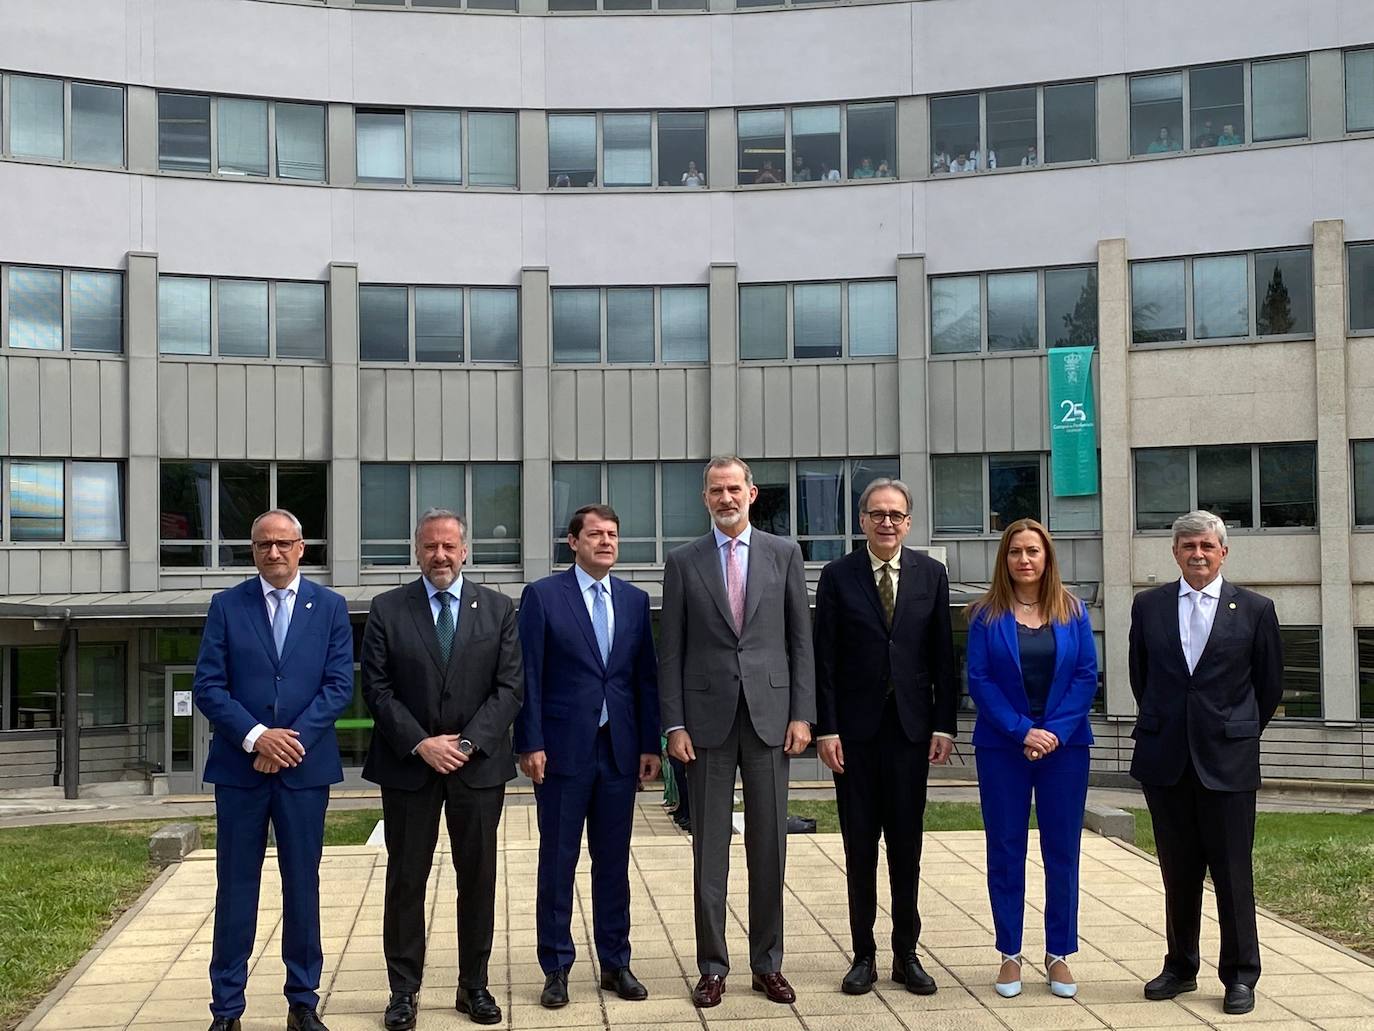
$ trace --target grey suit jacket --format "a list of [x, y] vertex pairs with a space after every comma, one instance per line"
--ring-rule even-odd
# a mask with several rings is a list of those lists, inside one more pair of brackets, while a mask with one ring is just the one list
[[809, 607], [801, 551], [796, 542], [755, 529], [751, 530], [743, 631], [735, 633], [714, 532], [670, 552], [665, 563], [659, 662], [660, 713], [664, 728], [685, 726], [695, 746], [708, 748], [721, 746], [732, 728], [742, 690], [756, 734], [769, 746], [781, 746], [789, 720], [816, 722], [814, 664]]

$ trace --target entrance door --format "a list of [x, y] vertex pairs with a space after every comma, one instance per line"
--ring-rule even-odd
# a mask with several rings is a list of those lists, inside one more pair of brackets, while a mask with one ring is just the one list
[[192, 702], [192, 690], [194, 678], [194, 667], [168, 667], [165, 672], [167, 725], [168, 787], [172, 794], [198, 794], [213, 790], [202, 779], [212, 731], [208, 721]]

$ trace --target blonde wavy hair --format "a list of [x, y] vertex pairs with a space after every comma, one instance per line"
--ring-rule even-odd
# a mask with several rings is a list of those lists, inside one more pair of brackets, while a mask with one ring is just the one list
[[989, 624], [1012, 610], [1016, 600], [1008, 567], [1007, 558], [1011, 540], [1018, 533], [1031, 530], [1040, 536], [1045, 554], [1045, 567], [1039, 586], [1039, 602], [1050, 623], [1066, 624], [1077, 619], [1082, 611], [1082, 601], [1063, 586], [1053, 541], [1047, 529], [1035, 519], [1025, 518], [1011, 523], [1004, 531], [999, 545], [989, 588], [983, 597], [967, 605], [965, 615], [969, 624], [980, 618]]

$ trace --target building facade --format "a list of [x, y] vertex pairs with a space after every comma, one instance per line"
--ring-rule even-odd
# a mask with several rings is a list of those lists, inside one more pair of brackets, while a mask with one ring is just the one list
[[[910, 543], [943, 558], [963, 599], [986, 583], [1002, 525], [1031, 514], [1054, 530], [1066, 578], [1090, 604], [1103, 662], [1094, 768], [1125, 772], [1134, 710], [1125, 669], [1130, 600], [1137, 590], [1173, 579], [1168, 522], [1193, 506], [1217, 510], [1233, 529], [1226, 574], [1275, 598], [1287, 648], [1285, 701], [1263, 744], [1268, 776], [1374, 777], [1374, 89], [1374, 6], [1343, 0], [1304, 3], [949, 0], [754, 5], [740, 0], [486, 0], [406, 2], [6, 0], [0, 45], [0, 789], [114, 780], [195, 792], [208, 735], [187, 694], [209, 596], [251, 572], [248, 523], [271, 504], [292, 508], [306, 526], [305, 572], [345, 593], [360, 628], [373, 595], [417, 575], [408, 542], [417, 512], [436, 503], [468, 513], [473, 549], [468, 575], [510, 593], [567, 562], [560, 533], [576, 506], [605, 498], [622, 513], [622, 571], [656, 594], [665, 551], [708, 528], [698, 485], [706, 457], [732, 451], [751, 461], [761, 491], [755, 522], [801, 540], [811, 577], [858, 540], [856, 497], [873, 476], [900, 475], [916, 492]], [[1049, 350], [1092, 344], [1102, 489], [1093, 496], [1056, 496], [1050, 461]], [[358, 699], [338, 730], [355, 777], [371, 726]], [[63, 720], [62, 698], [76, 697], [79, 720]]]

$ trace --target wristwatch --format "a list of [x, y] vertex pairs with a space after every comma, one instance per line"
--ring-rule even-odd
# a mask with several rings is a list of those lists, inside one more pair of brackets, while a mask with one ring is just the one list
[[459, 752], [465, 756], [471, 756], [476, 749], [475, 744], [469, 739], [463, 738], [459, 740], [457, 747]]

